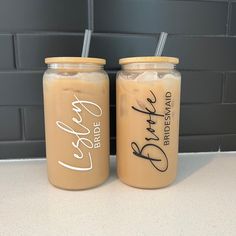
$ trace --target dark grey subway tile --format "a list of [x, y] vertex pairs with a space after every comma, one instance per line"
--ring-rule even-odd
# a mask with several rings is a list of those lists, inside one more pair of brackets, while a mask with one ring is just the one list
[[[177, 67], [178, 69], [189, 70], [209, 70], [218, 71], [235, 70], [236, 66], [236, 37], [195, 37], [170, 35], [167, 40], [166, 45], [164, 49], [163, 56], [174, 56], [180, 58], [180, 63]], [[101, 34], [95, 34], [92, 39], [91, 45], [90, 56], [105, 58], [107, 59], [107, 64], [106, 69], [119, 69], [120, 67], [118, 63], [119, 59], [123, 57], [144, 56], [149, 56], [154, 54], [157, 42], [157, 37], [151, 36], [129, 35], [111, 34], [113, 35]]]
[[2, 0], [0, 10], [0, 31], [34, 31], [38, 30], [47, 31], [84, 31], [85, 28], [87, 28], [87, 2], [84, 0], [70, 0], [69, 2], [53, 0], [48, 1], [46, 0], [30, 0], [32, 1], [24, 0], [19, 1], [7, 0]]
[[179, 152], [204, 152], [217, 151], [219, 150], [220, 138], [219, 136], [215, 135], [198, 135], [194, 136], [180, 136], [179, 147]]
[[[13, 43], [13, 39], [12, 35], [8, 34], [0, 34], [0, 68], [1, 70], [10, 69], [14, 69], [15, 65], [14, 64], [14, 56]], [[4, 22], [6, 21], [0, 20], [0, 22]], [[0, 8], [1, 10], [1, 6]]]
[[45, 142], [43, 141], [20, 141], [8, 142], [4, 141], [6, 142], [0, 142], [0, 159], [20, 159], [31, 158], [44, 157], [46, 156], [45, 151]]
[[[103, 0], [94, 1], [94, 16], [95, 32], [112, 32], [147, 33], [156, 33], [164, 31], [174, 34], [199, 34], [209, 35], [224, 34], [226, 33], [227, 11], [228, 4], [226, 2], [180, 1], [172, 1], [140, 0], [136, 1], [130, 0], [119, 0], [117, 1]], [[104, 17], [104, 12], [106, 13]]]
[[[201, 1], [205, 1], [210, 2], [210, 1], [215, 2], [228, 2], [230, 0], [199, 0]], [[197, 1], [195, 0], [194, 0], [192, 1]], [[179, 0], [175, 0], [177, 1]], [[189, 0], [185, 0], [187, 1]], [[233, 1], [234, 1], [235, 0], [233, 0]]]
[[20, 111], [18, 108], [10, 107], [0, 107], [0, 140], [17, 140], [21, 139], [21, 128], [20, 121], [21, 123], [20, 116]]
[[0, 105], [42, 105], [43, 98], [42, 97], [42, 73], [32, 72], [33, 73], [25, 72], [0, 72]]
[[92, 37], [91, 45], [90, 56], [104, 58], [108, 61], [107, 62], [106, 69], [119, 69], [120, 67], [118, 63], [119, 59], [123, 57], [138, 56], [144, 56], [153, 55], [156, 45], [157, 41], [156, 37], [152, 36], [139, 36], [133, 35], [129, 36], [125, 35], [107, 35], [104, 34], [100, 35], [96, 35]]
[[236, 104], [197, 104], [193, 105], [181, 105], [180, 128], [180, 135], [192, 135], [215, 134], [231, 134], [236, 133]]
[[222, 135], [221, 137], [220, 150], [223, 151], [236, 151], [236, 134], [232, 134], [230, 135]]
[[163, 56], [175, 56], [180, 58], [180, 64], [176, 67], [180, 69], [195, 70], [210, 70], [219, 71], [236, 70], [236, 37], [199, 37], [169, 36], [164, 49]]
[[[236, 66], [236, 53], [234, 53], [236, 49], [236, 38], [232, 37], [194, 37], [170, 36], [167, 40], [166, 46], [162, 55], [171, 56], [176, 56], [180, 58], [180, 62], [179, 69], [202, 70], [235, 70]], [[67, 34], [67, 35], [18, 34], [17, 36], [19, 69], [38, 69], [45, 68], [44, 62], [44, 58], [50, 56], [80, 56], [83, 42], [83, 36]], [[154, 54], [157, 41], [157, 37], [151, 36], [125, 35], [115, 34], [117, 35], [95, 34], [92, 38], [91, 45], [90, 56], [99, 57], [107, 59], [107, 64], [106, 69], [116, 69], [120, 68], [118, 61], [121, 57], [140, 56], [149, 56]]]
[[236, 100], [236, 73], [228, 73], [226, 76], [224, 87], [224, 91], [223, 95], [224, 93], [223, 102], [229, 103], [232, 102], [234, 102], [235, 104]]
[[62, 56], [60, 57], [67, 56], [80, 56], [82, 48], [83, 42], [83, 36], [75, 34], [17, 34], [16, 38], [18, 49], [18, 53], [19, 69], [45, 69], [46, 67], [44, 61], [45, 57]]
[[222, 98], [222, 89], [223, 77], [223, 73], [209, 72], [192, 72], [194, 71], [188, 72], [185, 71], [181, 72], [182, 77], [181, 86], [181, 103], [187, 104], [188, 103], [220, 103]]
[[44, 117], [43, 108], [41, 107], [28, 107], [23, 109], [24, 125], [25, 131], [25, 138], [28, 140], [40, 140], [44, 139]]
[[231, 14], [230, 30], [230, 32], [232, 35], [236, 35], [236, 1], [232, 3]]

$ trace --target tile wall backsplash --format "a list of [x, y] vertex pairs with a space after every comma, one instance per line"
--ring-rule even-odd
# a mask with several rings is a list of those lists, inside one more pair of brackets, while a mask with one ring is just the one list
[[93, 0], [48, 1], [44, 0], [19, 1], [15, 0], [0, 0], [0, 158], [19, 158], [45, 157], [42, 87], [42, 74], [45, 69], [44, 58], [50, 56], [80, 56], [82, 47], [84, 30], [89, 27], [94, 30], [91, 43], [90, 56], [106, 58], [107, 62], [106, 69], [109, 74], [110, 82], [111, 154], [115, 154], [115, 73], [119, 70], [118, 59], [127, 56], [144, 56], [153, 54], [161, 31], [170, 32], [163, 54], [167, 56], [178, 56], [181, 62], [178, 67], [182, 74], [182, 94], [180, 134], [180, 152], [218, 151], [231, 151], [236, 150], [236, 1], [228, 0], [188, 0], [184, 1], [174, 0]]

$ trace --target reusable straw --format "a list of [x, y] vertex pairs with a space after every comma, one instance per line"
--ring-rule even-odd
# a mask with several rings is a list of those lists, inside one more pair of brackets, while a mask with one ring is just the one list
[[90, 30], [86, 29], [85, 31], [83, 45], [81, 57], [88, 57], [90, 45], [91, 37], [92, 34], [92, 30]]
[[155, 53], [155, 56], [161, 56], [165, 45], [168, 34], [167, 32], [161, 32], [157, 46]]

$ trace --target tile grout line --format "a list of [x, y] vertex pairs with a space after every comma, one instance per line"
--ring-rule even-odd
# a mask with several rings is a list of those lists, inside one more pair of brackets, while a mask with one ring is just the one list
[[44, 73], [45, 70], [30, 70], [24, 69], [26, 70], [20, 69], [15, 69], [13, 70], [0, 70], [0, 74], [7, 73], [26, 73], [24, 74], [29, 73], [35, 73], [39, 74]]
[[225, 104], [224, 101], [225, 92], [225, 88], [227, 80], [227, 73], [225, 72], [223, 72], [222, 88], [221, 93], [221, 103], [224, 104]]
[[232, 0], [228, 0], [228, 5], [227, 16], [226, 31], [226, 36], [231, 36], [230, 33], [231, 27], [231, 23], [232, 9]]
[[[178, 152], [178, 156], [182, 156], [199, 155], [208, 155], [223, 154], [229, 155], [234, 154], [236, 154], [236, 151], [221, 151], [223, 152], [216, 151], [212, 151], [208, 152], [207, 151], [203, 152]], [[30, 157], [32, 158], [28, 157], [30, 158], [23, 158], [19, 159], [15, 158], [4, 159], [0, 159], [0, 163], [7, 163], [18, 162], [16, 163], [23, 162], [45, 162], [46, 160], [46, 158], [44, 157], [34, 157], [36, 158]], [[116, 158], [116, 155], [112, 154], [109, 154], [110, 158]]]
[[15, 31], [1, 31], [0, 29], [0, 35], [17, 35], [21, 36], [34, 35], [40, 35], [38, 36], [45, 35], [76, 35], [83, 36], [84, 32], [76, 31], [68, 30], [70, 31], [61, 31], [45, 30], [29, 31], [30, 30], [22, 31], [19, 30]]
[[218, 140], [218, 152], [221, 152], [222, 140], [222, 135], [219, 135]]
[[29, 107], [33, 107], [42, 108], [43, 106], [43, 104], [35, 104], [23, 105], [25, 104], [19, 105], [21, 104], [16, 105], [12, 104], [14, 105], [7, 104], [9, 105], [0, 105], [0, 107], [4, 107], [5, 108], [10, 107], [14, 107], [20, 109], [28, 108]]
[[[131, 32], [97, 32], [95, 31], [93, 35], [99, 37], [105, 36], [110, 37], [116, 36], [127, 37], [150, 37], [155, 38], [158, 34], [159, 36], [160, 32], [152, 33]], [[224, 33], [225, 34], [189, 34], [173, 33], [169, 33], [169, 37], [174, 37], [193, 38], [225, 38], [228, 36]], [[229, 35], [230, 37], [235, 38], [236, 36], [236, 35]]]
[[[21, 31], [11, 32], [1, 32], [0, 30], [0, 35], [3, 34], [19, 35], [23, 36], [32, 35], [44, 36], [57, 35], [74, 36], [72, 35], [79, 36], [83, 36], [85, 32], [69, 31], [27, 31], [19, 32]], [[149, 33], [135, 32], [98, 32], [94, 31], [93, 36], [98, 36], [98, 37], [102, 36], [106, 36], [110, 37], [114, 36], [135, 37], [151, 37], [155, 38], [156, 36], [160, 34], [160, 32]], [[169, 37], [174, 37], [195, 38], [225, 38], [227, 37], [236, 38], [236, 35], [232, 35], [220, 34], [193, 34], [173, 33], [169, 33]], [[89, 22], [88, 27], [93, 29], [94, 27], [94, 19], [93, 9], [92, 12], [89, 9], [88, 11], [92, 13], [89, 13], [90, 17], [90, 19], [88, 15]]]
[[21, 133], [22, 141], [25, 141], [26, 140], [25, 135], [25, 127], [24, 112], [24, 108], [19, 108], [20, 110], [20, 117], [21, 129]]
[[[201, 136], [207, 137], [211, 137], [228, 136], [234, 136], [236, 135], [235, 131], [234, 133], [219, 133], [213, 134], [215, 133], [205, 134], [183, 134], [179, 135], [179, 138], [186, 138], [203, 137]], [[15, 144], [16, 143], [23, 143], [27, 142], [34, 143], [41, 143], [41, 142], [45, 143], [45, 139], [28, 139], [24, 140], [20, 139], [16, 139], [14, 140], [2, 140], [1, 139], [0, 144], [7, 143]], [[113, 140], [113, 141], [117, 139], [117, 137], [113, 135], [109, 137], [109, 140]]]
[[18, 57], [17, 43], [16, 34], [14, 34], [12, 35], [13, 39], [13, 50], [14, 64], [14, 65], [16, 71], [19, 66]]
[[21, 143], [19, 144], [26, 143], [32, 143], [30, 144], [35, 143], [45, 143], [45, 139], [31, 139], [21, 140], [23, 139], [19, 140], [17, 139], [15, 140], [2, 140], [1, 139], [0, 144], [10, 143], [11, 144], [16, 144]]

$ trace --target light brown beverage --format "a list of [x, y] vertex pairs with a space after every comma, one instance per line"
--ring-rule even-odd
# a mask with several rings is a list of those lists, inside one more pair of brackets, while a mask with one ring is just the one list
[[45, 61], [50, 65], [43, 78], [44, 100], [45, 123], [46, 139], [46, 152], [48, 168], [48, 177], [50, 182], [54, 185], [60, 188], [73, 190], [90, 188], [98, 185], [105, 181], [109, 173], [109, 82], [107, 74], [101, 69], [106, 60], [89, 58], [50, 58]]
[[119, 60], [124, 70], [118, 73], [117, 80], [117, 170], [119, 178], [125, 183], [132, 186], [142, 188], [160, 188], [168, 185], [176, 178], [177, 164], [179, 125], [180, 93], [180, 74], [174, 68], [174, 64], [178, 63], [177, 58], [151, 57], [141, 57], [139, 58], [132, 58]]

